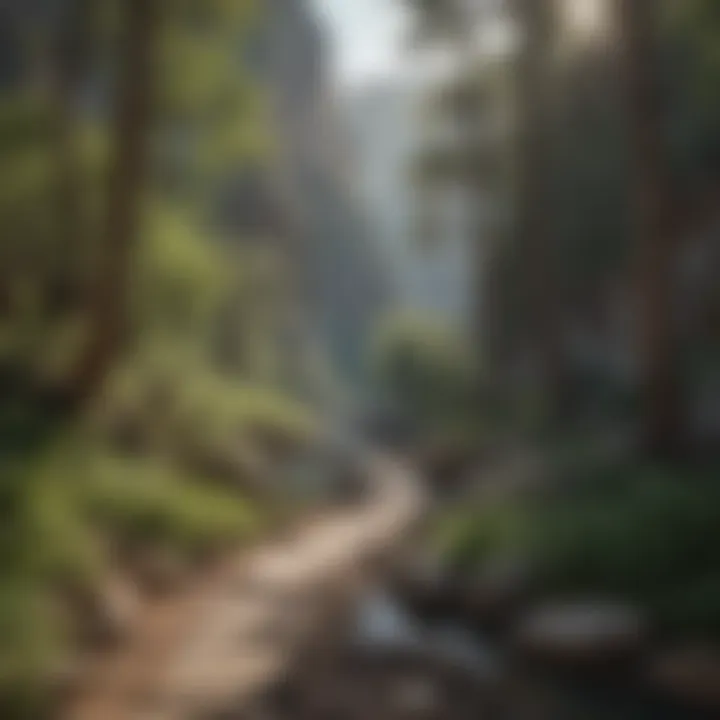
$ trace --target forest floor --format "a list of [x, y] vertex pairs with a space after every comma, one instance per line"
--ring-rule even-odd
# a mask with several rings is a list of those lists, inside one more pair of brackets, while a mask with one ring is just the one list
[[371, 476], [376, 480], [365, 502], [305, 525], [290, 535], [230, 559], [184, 595], [168, 598], [148, 610], [125, 646], [96, 666], [87, 690], [81, 693], [64, 716], [69, 720], [180, 720], [214, 717], [226, 707], [242, 708], [281, 678], [308, 643], [331, 626], [333, 614], [346, 607], [361, 587], [366, 569], [397, 547], [423, 513], [422, 493], [403, 469], [385, 460], [372, 460]]

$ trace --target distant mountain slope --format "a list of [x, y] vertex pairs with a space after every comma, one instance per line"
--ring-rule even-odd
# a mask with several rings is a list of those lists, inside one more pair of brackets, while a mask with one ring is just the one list
[[265, 17], [252, 57], [256, 73], [269, 93], [278, 139], [275, 163], [261, 183], [263, 188], [256, 203], [271, 208], [276, 217], [266, 223], [281, 239], [297, 271], [297, 278], [307, 305], [309, 321], [335, 362], [345, 371], [356, 375], [362, 367], [368, 341], [391, 293], [389, 278], [372, 242], [370, 226], [353, 189], [352, 155], [342, 117], [332, 103], [325, 39], [307, 0], [267, 0], [264, 7]]
[[[415, 84], [396, 80], [357, 89], [347, 96], [345, 112], [352, 129], [362, 202], [376, 223], [378, 243], [398, 291], [397, 306], [436, 314], [454, 323], [464, 323], [468, 311], [470, 268], [468, 253], [469, 229], [463, 217], [462, 198], [454, 191], [432, 194], [432, 208], [427, 196], [420, 196], [412, 177], [412, 165], [428, 140], [423, 107], [427, 90]], [[431, 238], [424, 238], [420, 229], [424, 213], [431, 213], [436, 231]]]

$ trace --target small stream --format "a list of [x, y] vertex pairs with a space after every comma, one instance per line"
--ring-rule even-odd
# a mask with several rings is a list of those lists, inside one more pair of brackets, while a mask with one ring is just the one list
[[[638, 674], [628, 670], [601, 674], [563, 672], [519, 659], [506, 638], [483, 633], [468, 625], [463, 618], [448, 613], [441, 619], [426, 616], [405, 602], [403, 593], [389, 580], [370, 588], [357, 603], [351, 627], [352, 646], [377, 657], [395, 654], [431, 659], [430, 666], [437, 662], [472, 679], [476, 685], [498, 694], [501, 709], [497, 717], [515, 720], [678, 720], [711, 720], [711, 714], [678, 703], [642, 683]], [[301, 462], [294, 462], [287, 475], [284, 487], [288, 487], [305, 502], [337, 495], [339, 465], [324, 455], [312, 455]], [[485, 709], [477, 708], [478, 717]]]
[[[554, 720], [710, 720], [710, 714], [675, 704], [658, 693], [643, 689], [640, 683], [618, 677], [577, 677], [537, 667], [521, 667], [499, 640], [491, 640], [453, 620], [430, 621], [413, 614], [391, 590], [380, 587], [369, 591], [359, 604], [355, 617], [354, 640], [361, 648], [384, 652], [414, 652], [431, 655], [461, 670], [476, 673], [478, 681], [502, 688], [501, 693], [515, 693], [532, 698], [533, 708], [528, 717], [540, 717]], [[514, 710], [508, 716], [522, 720], [522, 712]]]

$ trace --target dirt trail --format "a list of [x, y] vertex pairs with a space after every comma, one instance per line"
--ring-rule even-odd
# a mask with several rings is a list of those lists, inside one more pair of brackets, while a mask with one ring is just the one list
[[422, 513], [423, 501], [419, 490], [405, 470], [388, 460], [375, 459], [369, 462], [374, 487], [366, 504], [313, 523], [291, 537], [236, 558], [192, 594], [158, 608], [123, 654], [99, 672], [94, 690], [75, 707], [67, 720], [187, 720], [211, 716], [212, 711], [230, 705], [240, 707], [276, 680], [310, 636], [322, 630], [333, 595], [349, 587], [353, 578], [370, 561], [392, 551]]

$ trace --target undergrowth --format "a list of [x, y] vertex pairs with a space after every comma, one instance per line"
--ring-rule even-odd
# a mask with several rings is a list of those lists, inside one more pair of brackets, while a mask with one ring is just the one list
[[717, 469], [684, 469], [628, 464], [621, 467], [589, 467], [577, 471], [540, 497], [514, 497], [484, 508], [470, 507], [453, 511], [438, 522], [433, 540], [446, 558], [460, 569], [470, 573], [492, 555], [510, 554], [526, 557], [537, 571], [542, 588], [548, 593], [587, 594], [627, 598], [646, 607], [663, 630], [720, 639], [720, 567], [716, 561], [720, 550], [720, 485]]

